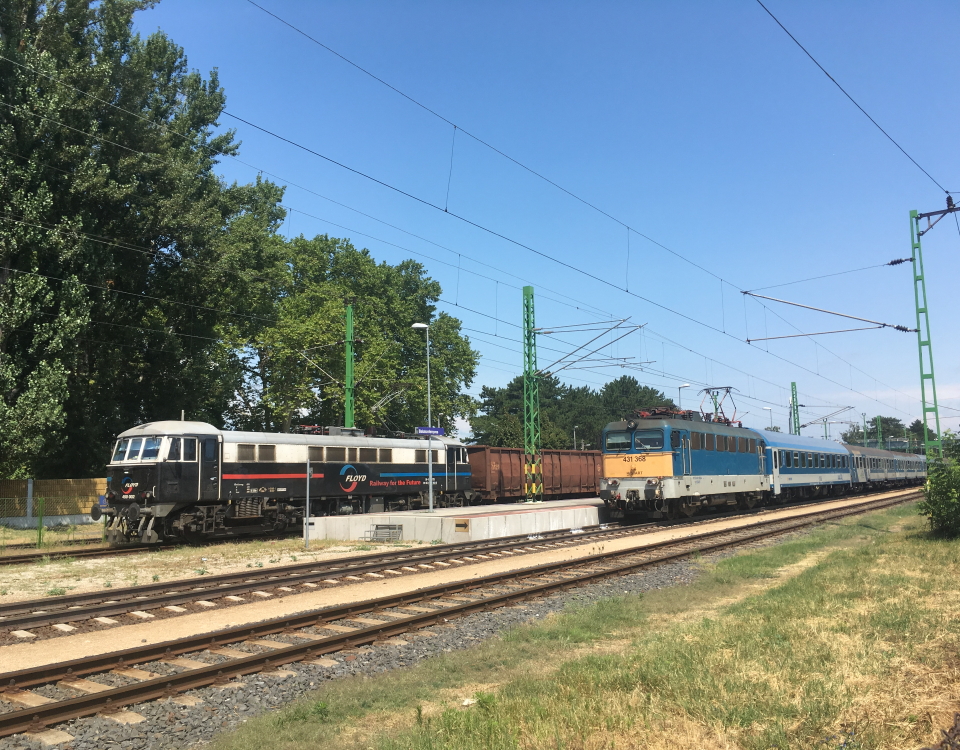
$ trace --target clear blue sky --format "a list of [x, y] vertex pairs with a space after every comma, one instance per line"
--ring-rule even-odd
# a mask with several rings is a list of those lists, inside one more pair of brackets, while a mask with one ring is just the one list
[[[223, 163], [226, 177], [247, 182], [261, 169], [288, 189], [286, 235], [327, 233], [350, 238], [384, 261], [419, 258], [444, 288], [442, 309], [461, 318], [482, 358], [473, 394], [483, 385], [502, 385], [521, 371], [520, 322], [522, 283], [536, 286], [538, 325], [549, 327], [623, 316], [648, 326], [606, 352], [652, 362], [645, 370], [570, 371], [568, 383], [597, 386], [626, 372], [676, 398], [678, 385], [685, 383], [684, 406], [693, 406], [703, 385], [734, 385], [745, 424], [764, 427], [770, 417], [785, 430], [789, 382], [798, 381], [802, 403], [856, 407], [840, 420], [891, 414], [909, 422], [920, 414], [916, 335], [883, 330], [747, 345], [745, 338], [857, 327], [858, 323], [770, 303], [746, 302], [739, 292], [909, 257], [909, 211], [944, 208], [944, 194], [850, 103], [753, 0], [720, 3], [536, 2], [323, 2], [258, 0], [261, 4], [448, 119], [706, 270], [702, 270], [632, 233], [627, 269], [627, 230], [459, 132], [455, 144], [448, 210], [694, 320], [690, 320], [530, 252], [225, 117], [220, 122], [237, 130], [243, 162]], [[166, 0], [136, 18], [142, 34], [161, 28], [186, 50], [191, 66], [205, 73], [218, 67], [231, 112], [443, 208], [446, 204], [453, 128], [242, 0]], [[960, 197], [956, 39], [960, 6], [950, 2], [770, 2], [768, 7], [871, 115], [937, 180]], [[960, 230], [950, 216], [923, 239], [941, 406], [960, 409], [960, 353], [955, 323], [959, 314]], [[915, 317], [909, 264], [854, 273], [760, 292], [913, 328]], [[540, 339], [542, 367], [585, 338]], [[942, 410], [943, 425], [957, 430], [960, 411]], [[803, 422], [833, 410], [804, 410]], [[369, 218], [314, 193], [375, 217]]]

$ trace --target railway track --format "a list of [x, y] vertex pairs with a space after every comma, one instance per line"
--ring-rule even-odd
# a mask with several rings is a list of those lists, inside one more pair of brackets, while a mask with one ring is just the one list
[[[298, 662], [323, 666], [325, 654], [385, 641], [469, 615], [684, 558], [757, 542], [817, 524], [911, 501], [922, 495], [920, 490], [907, 490], [829, 510], [809, 509], [789, 518], [767, 519], [745, 527], [700, 532], [680, 539], [657, 542], [638, 548], [590, 555], [571, 561], [552, 562], [503, 573], [345, 605], [336, 606], [185, 638], [0, 675], [5, 712], [0, 707], [0, 736], [43, 731], [45, 727], [92, 714], [117, 715], [125, 706], [173, 696], [198, 688], [229, 685], [230, 681], [253, 673], [274, 671]], [[125, 684], [105, 684], [105, 679]]]
[[12, 638], [49, 638], [75, 632], [79, 627], [70, 624], [93, 620], [97, 630], [122, 623], [112, 618], [134, 613], [128, 622], [140, 622], [160, 616], [167, 617], [185, 613], [184, 604], [194, 604], [201, 608], [213, 606], [233, 606], [247, 602], [242, 596], [251, 595], [262, 598], [308, 592], [321, 586], [332, 587], [347, 581], [369, 580], [382, 574], [400, 576], [445, 567], [452, 568], [505, 556], [539, 552], [580, 544], [599, 537], [605, 539], [641, 533], [649, 527], [605, 526], [570, 529], [482, 541], [417, 548], [407, 548], [324, 562], [315, 561], [265, 569], [261, 572], [248, 571], [102, 591], [9, 603], [0, 606], [0, 632], [6, 632], [8, 643], [13, 631], [20, 632]]

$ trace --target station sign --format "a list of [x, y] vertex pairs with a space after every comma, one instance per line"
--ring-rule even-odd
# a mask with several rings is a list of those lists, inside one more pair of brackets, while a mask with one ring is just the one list
[[445, 434], [444, 428], [440, 427], [416, 427], [415, 431], [417, 435], [444, 436]]

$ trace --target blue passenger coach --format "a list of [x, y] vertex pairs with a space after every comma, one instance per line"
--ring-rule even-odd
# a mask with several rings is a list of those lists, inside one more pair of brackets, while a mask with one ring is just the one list
[[767, 442], [767, 464], [771, 470], [769, 491], [782, 500], [822, 497], [843, 494], [851, 490], [851, 477], [850, 454], [846, 447], [836, 442], [790, 434], [765, 431]]

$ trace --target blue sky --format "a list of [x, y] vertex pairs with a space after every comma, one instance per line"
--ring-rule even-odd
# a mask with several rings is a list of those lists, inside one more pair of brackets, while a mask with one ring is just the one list
[[[191, 68], [219, 71], [230, 112], [560, 261], [562, 265], [223, 116], [242, 143], [239, 159], [221, 165], [228, 180], [251, 181], [259, 171], [288, 187], [284, 203], [292, 209], [283, 233], [348, 237], [384, 261], [419, 258], [445, 289], [440, 309], [460, 318], [482, 359], [474, 386], [503, 384], [520, 372], [521, 286], [530, 282], [537, 290], [537, 320], [543, 328], [626, 317], [647, 327], [604, 351], [650, 363], [643, 370], [568, 371], [568, 383], [596, 387], [625, 372], [672, 395], [685, 382], [684, 406], [694, 406], [704, 384], [735, 386], [739, 411], [747, 425], [778, 424], [785, 429], [789, 383], [798, 382], [807, 422], [845, 405], [855, 407], [838, 420], [885, 414], [910, 422], [919, 415], [917, 335], [883, 330], [747, 344], [747, 338], [858, 327], [857, 322], [742, 297], [742, 291], [874, 265], [910, 255], [908, 211], [944, 208], [944, 194], [853, 106], [753, 0], [720, 3], [516, 2], [257, 2], [462, 128], [611, 215], [611, 220], [458, 131], [450, 170], [453, 127], [242, 0], [165, 0], [136, 18], [142, 34], [161, 28], [186, 50]], [[955, 2], [789, 2], [770, 0], [768, 7], [865, 109], [940, 183], [960, 195], [960, 155], [956, 146], [956, 37], [960, 8]], [[916, 323], [909, 265], [904, 263], [759, 292], [911, 328]], [[955, 323], [959, 312], [960, 229], [949, 216], [923, 239], [940, 405], [960, 410], [960, 353]], [[541, 366], [585, 341], [584, 336], [541, 337]], [[942, 425], [958, 429], [960, 412], [943, 408]]]

